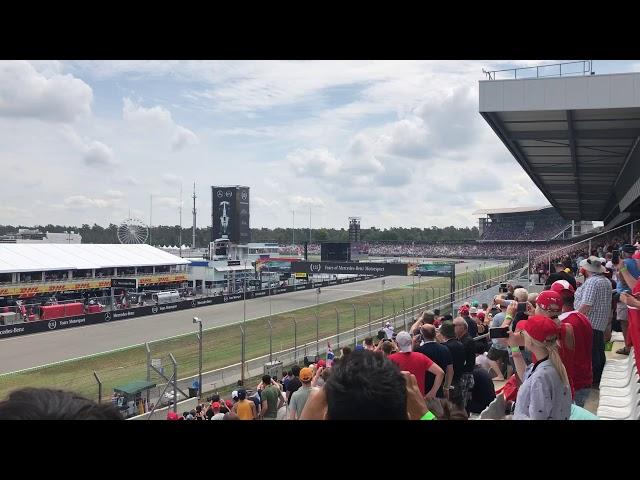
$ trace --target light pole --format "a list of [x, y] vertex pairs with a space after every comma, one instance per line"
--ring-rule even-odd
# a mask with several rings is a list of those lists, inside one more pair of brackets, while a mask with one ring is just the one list
[[202, 355], [203, 351], [202, 344], [203, 331], [202, 328], [202, 320], [197, 317], [193, 317], [193, 323], [198, 325], [199, 352], [199, 356], [198, 383], [199, 381], [198, 388], [198, 396], [201, 397], [202, 395]]

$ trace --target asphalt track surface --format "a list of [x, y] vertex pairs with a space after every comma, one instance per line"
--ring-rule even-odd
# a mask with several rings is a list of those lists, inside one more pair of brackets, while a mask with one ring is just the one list
[[[243, 320], [243, 301], [231, 303], [216, 305], [119, 321], [114, 323], [107, 323], [11, 338], [0, 340], [0, 374], [118, 349], [188, 333], [193, 333], [196, 329], [192, 322], [192, 317], [197, 316], [203, 320], [203, 329], [236, 323]], [[329, 303], [382, 290], [380, 278], [360, 282], [321, 288], [320, 303]], [[271, 306], [273, 314], [309, 307], [316, 304], [316, 294], [314, 289], [276, 295], [271, 298]], [[269, 315], [269, 297], [246, 300], [246, 318], [249, 320]], [[470, 260], [455, 266], [458, 274], [478, 268], [494, 266], [500, 263], [495, 261]], [[385, 277], [385, 290], [411, 284], [411, 277]], [[427, 282], [432, 279], [422, 278], [421, 283]]]

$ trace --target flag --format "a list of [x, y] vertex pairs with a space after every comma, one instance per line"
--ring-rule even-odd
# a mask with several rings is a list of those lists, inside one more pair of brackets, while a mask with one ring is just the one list
[[328, 346], [326, 356], [326, 367], [331, 369], [334, 358], [334, 355], [330, 345], [328, 342]]

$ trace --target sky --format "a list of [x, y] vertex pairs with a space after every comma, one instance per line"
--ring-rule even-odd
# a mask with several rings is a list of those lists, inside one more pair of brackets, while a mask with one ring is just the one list
[[[251, 188], [251, 228], [292, 227], [305, 228], [316, 227], [348, 228], [348, 216], [360, 216], [362, 228], [472, 226], [478, 223], [472, 212], [478, 209], [547, 205], [545, 199], [478, 112], [478, 81], [485, 78], [481, 71], [558, 62], [552, 61], [55, 61], [0, 61], [0, 165], [1, 177], [0, 224], [118, 224], [131, 215], [149, 223], [151, 195], [153, 199], [151, 224], [177, 225], [179, 221], [180, 189], [182, 185], [183, 227], [192, 226], [192, 190], [196, 182], [198, 226], [210, 225], [211, 185], [245, 185]], [[640, 71], [639, 61], [594, 61], [596, 74]]]

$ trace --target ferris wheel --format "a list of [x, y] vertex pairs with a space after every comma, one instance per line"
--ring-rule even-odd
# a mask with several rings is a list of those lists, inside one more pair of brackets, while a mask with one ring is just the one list
[[122, 244], [142, 244], [146, 242], [149, 234], [148, 226], [138, 219], [131, 218], [127, 218], [118, 226], [117, 233], [118, 240]]

